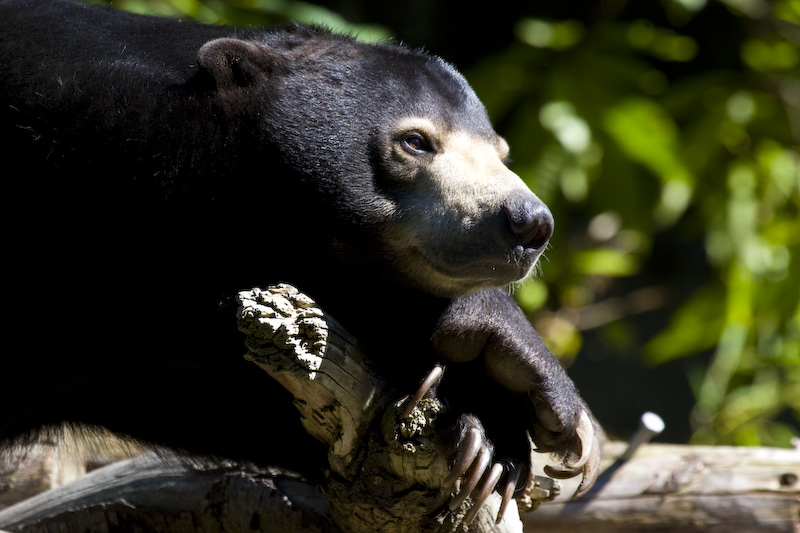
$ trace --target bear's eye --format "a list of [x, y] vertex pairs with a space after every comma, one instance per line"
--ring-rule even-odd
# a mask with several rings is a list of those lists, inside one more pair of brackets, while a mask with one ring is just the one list
[[401, 142], [403, 149], [411, 155], [421, 155], [432, 152], [431, 144], [428, 141], [421, 133], [415, 132], [411, 132], [404, 135]]

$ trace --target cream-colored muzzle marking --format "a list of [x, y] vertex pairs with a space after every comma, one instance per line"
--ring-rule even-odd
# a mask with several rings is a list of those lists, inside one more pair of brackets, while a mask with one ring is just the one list
[[511, 197], [522, 194], [532, 201], [539, 201], [519, 177], [508, 169], [503, 162], [508, 153], [507, 143], [498, 136], [494, 142], [467, 132], [443, 130], [427, 119], [413, 118], [400, 123], [398, 131], [417, 131], [426, 136], [434, 147], [434, 154], [426, 159], [403, 153], [395, 146], [395, 161], [407, 159], [409, 166], [414, 168], [413, 176], [406, 184], [409, 194], [404, 195], [402, 215], [390, 232], [389, 246], [394, 252], [399, 267], [418, 284], [442, 294], [461, 293], [479, 288], [507, 283], [515, 280], [501, 280], [500, 274], [495, 275], [492, 267], [487, 266], [482, 274], [475, 269], [459, 271], [460, 267], [482, 261], [487, 264], [494, 260], [499, 270], [503, 263], [511, 262], [512, 246], [503, 254], [498, 244], [503, 229], [497, 221], [504, 204]]

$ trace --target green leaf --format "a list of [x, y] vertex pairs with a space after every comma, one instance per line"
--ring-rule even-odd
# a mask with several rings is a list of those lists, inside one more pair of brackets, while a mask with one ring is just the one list
[[580, 252], [575, 255], [573, 260], [574, 267], [577, 272], [582, 275], [599, 275], [617, 277], [628, 276], [635, 273], [638, 269], [638, 260], [634, 255], [610, 249], [604, 248]]
[[700, 290], [687, 300], [673, 316], [668, 327], [649, 341], [645, 347], [645, 356], [648, 362], [655, 365], [663, 364], [669, 361], [705, 351], [715, 346], [719, 338], [724, 321], [725, 305], [724, 296], [721, 292], [720, 287], [709, 287]]
[[607, 111], [605, 115], [604, 127], [626, 156], [643, 165], [659, 177], [662, 183], [661, 201], [656, 208], [655, 216], [658, 221], [664, 224], [671, 224], [686, 210], [692, 198], [693, 179], [680, 154], [676, 126], [665, 110], [653, 101], [639, 97], [625, 99]]

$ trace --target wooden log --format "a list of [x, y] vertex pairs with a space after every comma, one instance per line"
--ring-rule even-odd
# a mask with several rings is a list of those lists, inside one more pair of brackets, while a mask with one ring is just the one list
[[606, 462], [612, 461], [605, 469], [592, 490], [578, 501], [557, 501], [541, 505], [538, 511], [524, 517], [525, 530], [553, 533], [608, 532], [731, 532], [742, 533], [769, 532], [800, 533], [800, 450], [748, 447], [723, 447], [652, 444], [641, 448], [633, 458], [626, 462], [612, 462], [624, 451], [625, 443], [611, 443], [606, 449]]
[[[559, 501], [541, 504], [538, 511], [524, 516], [525, 531], [591, 532], [793, 532], [800, 531], [800, 488], [797, 477], [800, 470], [800, 451], [764, 448], [736, 448], [653, 444], [643, 447], [629, 462], [607, 466], [596, 488], [580, 501]], [[77, 481], [15, 506], [17, 521], [13, 523], [0, 511], [0, 529], [17, 529], [20, 524], [27, 524], [25, 531], [66, 533], [89, 530], [121, 529], [121, 524], [165, 531], [233, 531], [235, 527], [278, 527], [285, 533], [324, 531], [323, 527], [330, 527], [329, 500], [300, 478], [277, 471], [260, 471], [234, 464], [214, 466], [177, 460], [169, 455], [150, 454], [94, 471]], [[607, 448], [610, 460], [621, 454], [625, 443], [611, 443]]]

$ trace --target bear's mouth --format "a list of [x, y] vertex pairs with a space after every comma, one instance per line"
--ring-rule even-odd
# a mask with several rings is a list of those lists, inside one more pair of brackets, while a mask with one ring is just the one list
[[442, 253], [426, 254], [419, 248], [408, 249], [403, 262], [407, 268], [406, 270], [415, 283], [438, 294], [460, 294], [486, 288], [503, 286], [520, 281], [529, 275], [541, 254], [543, 248], [534, 248], [518, 245], [505, 255], [499, 254], [466, 257], [460, 254], [453, 254], [452, 258]]

